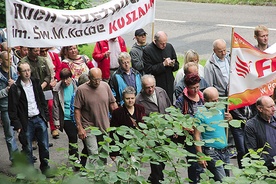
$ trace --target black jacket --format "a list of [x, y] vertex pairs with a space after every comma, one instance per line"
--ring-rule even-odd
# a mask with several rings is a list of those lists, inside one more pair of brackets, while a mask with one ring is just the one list
[[[266, 130], [265, 123], [269, 123], [263, 119], [258, 113], [257, 115], [252, 118], [246, 122], [245, 129], [245, 144], [247, 149], [252, 149], [256, 151], [258, 149], [264, 147], [264, 146], [267, 141], [266, 134]], [[268, 154], [262, 154], [262, 156], [265, 161], [265, 165], [270, 169], [274, 169], [274, 167], [272, 163], [274, 161], [273, 156], [272, 156]], [[272, 116], [271, 121], [276, 121], [276, 117]], [[269, 150], [268, 149], [267, 146], [264, 150], [265, 151]]]
[[[21, 78], [19, 77], [15, 83], [10, 88], [8, 95], [8, 109], [9, 117], [11, 121], [11, 125], [14, 126], [14, 130], [22, 129], [27, 132], [28, 114], [28, 107], [27, 98], [24, 90], [21, 84]], [[43, 119], [46, 125], [48, 127], [47, 123], [49, 119], [48, 109], [46, 101], [39, 80], [34, 78], [31, 78], [32, 83], [35, 96], [35, 99], [37, 103], [41, 118]]]

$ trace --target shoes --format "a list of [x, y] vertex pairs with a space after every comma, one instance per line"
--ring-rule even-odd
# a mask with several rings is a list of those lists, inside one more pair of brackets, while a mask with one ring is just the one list
[[49, 147], [53, 147], [53, 143], [49, 143]]
[[52, 131], [52, 136], [54, 139], [58, 139], [59, 137], [59, 133], [57, 129], [56, 129]]
[[229, 147], [229, 156], [232, 160], [233, 159], [237, 157], [237, 151], [235, 147]]
[[41, 173], [47, 177], [45, 178], [54, 178], [55, 176], [54, 171], [49, 168], [48, 168], [45, 170], [40, 171], [43, 172]]

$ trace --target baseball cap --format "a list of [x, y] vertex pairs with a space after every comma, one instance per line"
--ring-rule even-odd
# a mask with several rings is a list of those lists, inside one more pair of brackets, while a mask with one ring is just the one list
[[145, 29], [140, 28], [142, 29], [137, 29], [135, 32], [135, 36], [140, 36], [146, 34], [148, 34], [143, 30]]

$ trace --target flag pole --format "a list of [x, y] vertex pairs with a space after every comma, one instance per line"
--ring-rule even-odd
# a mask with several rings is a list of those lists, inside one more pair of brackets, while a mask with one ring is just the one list
[[154, 41], [154, 22], [152, 22], [152, 41]]
[[11, 51], [11, 49], [12, 48], [8, 47], [8, 79], [11, 79], [11, 71], [10, 73], [11, 67], [11, 61], [10, 63], [11, 57], [11, 53], [10, 55]]
[[[230, 52], [230, 57], [229, 72], [228, 87], [227, 94], [228, 92], [227, 97], [228, 97], [227, 100], [229, 104], [229, 91], [230, 87], [229, 83], [230, 85], [230, 81], [231, 65], [232, 64], [231, 61], [232, 52], [233, 44], [234, 28], [235, 27], [232, 27], [231, 36]], [[226, 131], [227, 143], [228, 143], [229, 130], [229, 126], [231, 125], [228, 125], [227, 129], [226, 127]], [[226, 112], [229, 113], [229, 105], [227, 105], [227, 107]]]

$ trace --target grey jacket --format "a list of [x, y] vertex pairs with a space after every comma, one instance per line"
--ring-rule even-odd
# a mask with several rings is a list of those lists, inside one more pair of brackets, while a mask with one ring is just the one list
[[145, 113], [147, 116], [152, 112], [158, 112], [162, 114], [166, 114], [165, 109], [171, 106], [172, 105], [168, 96], [166, 92], [166, 91], [159, 87], [156, 87], [155, 89], [158, 105], [157, 105], [149, 99], [147, 95], [142, 91], [136, 96], [136, 104], [142, 105], [145, 109]]
[[[54, 124], [60, 126], [60, 130], [63, 131], [64, 123], [64, 90], [62, 86], [61, 87], [62, 82], [60, 80], [56, 85], [53, 90], [53, 97], [54, 101], [53, 108], [53, 114]], [[77, 89], [76, 83], [73, 79], [72, 84], [73, 82], [74, 93], [75, 93]]]
[[143, 63], [142, 58], [143, 54], [143, 50], [148, 44], [147, 42], [145, 46], [139, 46], [136, 42], [132, 47], [129, 54], [130, 54], [131, 58], [131, 63], [133, 68], [139, 71], [139, 73], [143, 75], [144, 64]]
[[[217, 64], [214, 58], [214, 54], [216, 53], [213, 53], [207, 62], [204, 68], [204, 78], [209, 85], [214, 87], [218, 90], [220, 98], [221, 97], [229, 96], [228, 95], [228, 81], [225, 81], [225, 80], [219, 66]], [[230, 66], [230, 57], [228, 52], [226, 56], [227, 57], [225, 57], [229, 63]]]

